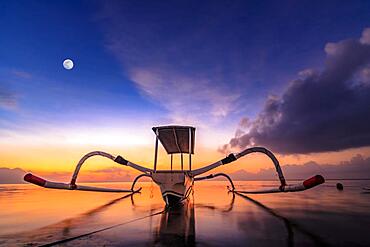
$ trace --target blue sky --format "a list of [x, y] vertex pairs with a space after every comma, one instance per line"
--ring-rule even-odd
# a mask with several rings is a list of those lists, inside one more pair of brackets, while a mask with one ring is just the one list
[[[350, 1], [346, 2], [328, 1], [156, 1], [9, 1], [0, 3], [0, 135], [7, 136], [27, 134], [67, 129], [90, 129], [92, 134], [101, 128], [125, 128], [129, 132], [133, 130], [150, 132], [149, 127], [159, 124], [193, 124], [207, 133], [221, 133], [217, 141], [226, 141], [233, 136], [241, 118], [256, 119], [263, 109], [269, 95], [280, 95], [284, 93], [290, 82], [298, 77], [298, 73], [308, 68], [322, 70], [325, 65], [325, 44], [360, 36], [364, 29], [370, 26], [370, 1]], [[63, 68], [62, 63], [65, 58], [71, 58], [75, 63], [75, 68], [69, 71]]]
[[[1, 28], [6, 35], [1, 36], [1, 58], [0, 72], [1, 86], [14, 100], [0, 110], [2, 133], [6, 136], [11, 130], [11, 135], [20, 133], [26, 135], [36, 132], [52, 131], [78, 127], [85, 129], [95, 128], [99, 126], [107, 127], [111, 124], [116, 128], [118, 124], [123, 126], [128, 119], [131, 127], [135, 124], [143, 125], [149, 119], [166, 114], [161, 106], [154, 104], [141, 95], [135, 86], [125, 75], [121, 66], [110, 52], [105, 49], [104, 33], [93, 20], [99, 8], [94, 8], [86, 3], [69, 2], [67, 3], [26, 1], [7, 3], [2, 9]], [[75, 61], [75, 68], [70, 71], [65, 70], [62, 65], [63, 60], [69, 57]]]

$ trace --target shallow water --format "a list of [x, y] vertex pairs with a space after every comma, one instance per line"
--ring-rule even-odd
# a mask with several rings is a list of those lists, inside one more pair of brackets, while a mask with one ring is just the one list
[[[52, 243], [63, 246], [120, 246], [124, 245], [137, 246], [247, 246], [370, 246], [370, 194], [362, 193], [362, 187], [370, 185], [370, 181], [352, 181], [344, 180], [344, 191], [338, 191], [334, 185], [339, 181], [328, 181], [323, 185], [304, 192], [242, 196], [227, 192], [225, 181], [197, 182], [189, 201], [182, 207], [166, 210], [157, 185], [150, 182], [138, 184], [144, 188], [140, 193], [129, 196], [123, 194], [42, 189], [32, 185], [0, 185], [0, 246], [35, 246]], [[276, 182], [266, 181], [235, 182], [238, 189], [252, 189], [265, 186], [276, 186]], [[121, 188], [130, 188], [130, 183], [107, 183], [98, 185]]]

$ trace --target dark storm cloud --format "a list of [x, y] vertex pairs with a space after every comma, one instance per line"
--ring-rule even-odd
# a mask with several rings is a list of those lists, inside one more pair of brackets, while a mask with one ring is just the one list
[[329, 43], [324, 47], [327, 54], [325, 69], [319, 73], [309, 69], [298, 74], [302, 77], [292, 81], [280, 97], [272, 96], [267, 99], [264, 107], [256, 119], [250, 122], [250, 127], [246, 128], [240, 127], [237, 133], [223, 149], [238, 147], [243, 148], [254, 145], [266, 146], [277, 152], [284, 154], [290, 154], [295, 153], [299, 154], [316, 152], [333, 151], [370, 145], [370, 29], [365, 29], [360, 40], [346, 40], [335, 43]]

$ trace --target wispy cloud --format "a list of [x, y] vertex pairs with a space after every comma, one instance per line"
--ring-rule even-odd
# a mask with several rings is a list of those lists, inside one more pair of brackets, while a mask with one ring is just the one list
[[[17, 109], [18, 105], [19, 96], [18, 92], [14, 91], [11, 86], [11, 84], [7, 83], [3, 78], [1, 82], [0, 80], [0, 108], [13, 111], [13, 110]], [[7, 73], [10, 73], [8, 74], [17, 77], [15, 78], [26, 79], [30, 79], [32, 78], [32, 74], [22, 70], [16, 69], [10, 69], [12, 70], [7, 70]]]
[[19, 168], [15, 168], [11, 169], [11, 168], [0, 167], [0, 184], [8, 184], [19, 183], [23, 183], [23, 177], [26, 173], [25, 171]]
[[[86, 170], [81, 172], [78, 177], [78, 182], [123, 182], [132, 181], [139, 174], [136, 172], [126, 168], [110, 167], [109, 168], [94, 170]], [[35, 171], [35, 174], [44, 177], [45, 179], [57, 181], [66, 182], [70, 181], [71, 177], [71, 172], [39, 172]]]
[[234, 104], [240, 95], [225, 93], [219, 86], [212, 84], [211, 79], [196, 78], [182, 74], [178, 74], [164, 69], [149, 69], [133, 68], [130, 73], [131, 78], [138, 86], [142, 92], [158, 102], [168, 110], [173, 121], [184, 122], [191, 122], [196, 121], [203, 117], [216, 118], [222, 118], [227, 116], [233, 110]]
[[[329, 179], [342, 179], [346, 178], [357, 179], [370, 179], [370, 157], [365, 158], [361, 155], [357, 154], [349, 160], [331, 164], [323, 164], [312, 161], [300, 165], [292, 164], [283, 165], [282, 167], [284, 174], [287, 179], [305, 179], [315, 175], [320, 174]], [[85, 170], [80, 173], [78, 178], [78, 182], [127, 182], [132, 181], [138, 174], [137, 172], [126, 168], [114, 167], [107, 167], [109, 168], [94, 170]], [[250, 172], [243, 170], [239, 170], [229, 174], [233, 179], [237, 180], [276, 179], [276, 170], [272, 167], [270, 168], [262, 169], [255, 173]], [[23, 176], [27, 173], [25, 170], [18, 168], [0, 168], [0, 183], [23, 183]], [[71, 177], [71, 172], [44, 172], [34, 170], [35, 174], [49, 180], [54, 181], [69, 182]]]
[[17, 97], [16, 93], [15, 93], [6, 87], [4, 85], [0, 84], [0, 108], [2, 108], [6, 110], [13, 110], [17, 108]]
[[[249, 82], [245, 74], [246, 65], [245, 60], [241, 55], [246, 49], [239, 44], [240, 40], [235, 37], [235, 33], [230, 29], [220, 34], [219, 25], [222, 24], [236, 29], [225, 14], [220, 14], [220, 9], [234, 15], [235, 7], [231, 5], [214, 7], [197, 4], [196, 13], [192, 12], [181, 11], [178, 5], [172, 7], [164, 6], [159, 13], [150, 9], [162, 7], [160, 3], [145, 5], [148, 10], [138, 9], [138, 5], [109, 2], [105, 4], [99, 19], [103, 26], [106, 36], [107, 47], [120, 61], [126, 74], [132, 80], [143, 95], [168, 110], [170, 119], [174, 122], [198, 124], [205, 123], [209, 124], [224, 119], [239, 110], [238, 105], [244, 94]], [[185, 4], [185, 8], [192, 7]]]
[[220, 150], [225, 150], [229, 148], [243, 148], [254, 145], [264, 145], [279, 153], [286, 154], [299, 154], [329, 151], [336, 151], [351, 148], [370, 146], [370, 82], [369, 78], [370, 60], [370, 29], [365, 29], [360, 39], [352, 39], [326, 44], [325, 51], [327, 55], [325, 68], [320, 72], [309, 69], [299, 73], [300, 78], [293, 80], [281, 96], [271, 96], [266, 100], [264, 108], [248, 127], [240, 126], [234, 138]]
[[[127, 168], [109, 167], [108, 168], [95, 170], [86, 170], [80, 173], [78, 177], [78, 182], [115, 182], [132, 181], [139, 174], [135, 171], [129, 170]], [[10, 168], [0, 167], [0, 184], [15, 183], [24, 183], [23, 176], [28, 172], [34, 172], [32, 171], [26, 171], [20, 168]], [[51, 181], [68, 182], [71, 178], [71, 172], [52, 172], [38, 171], [34, 171], [35, 175], [39, 176]]]
[[11, 69], [11, 74], [15, 75], [17, 77], [25, 79], [31, 79], [33, 77], [31, 73], [21, 70], [17, 69], [13, 69], [12, 71]]

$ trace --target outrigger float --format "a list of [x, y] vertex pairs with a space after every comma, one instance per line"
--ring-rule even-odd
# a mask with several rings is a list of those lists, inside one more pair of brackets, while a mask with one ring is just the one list
[[[210, 179], [220, 176], [225, 177], [230, 183], [229, 191], [233, 192], [247, 194], [281, 193], [286, 192], [296, 192], [306, 190], [314, 187], [325, 182], [324, 178], [320, 175], [317, 175], [297, 184], [287, 184], [278, 161], [274, 154], [264, 147], [252, 147], [238, 153], [231, 153], [226, 157], [214, 163], [198, 169], [192, 169], [192, 155], [194, 154], [195, 134], [195, 128], [190, 126], [161, 126], [152, 128], [156, 137], [155, 144], [154, 165], [153, 169], [148, 168], [131, 162], [120, 156], [114, 156], [108, 153], [100, 151], [94, 151], [87, 154], [81, 158], [76, 167], [71, 179], [70, 183], [52, 182], [36, 176], [30, 173], [25, 175], [24, 180], [42, 187], [54, 189], [76, 190], [106, 192], [121, 192], [134, 193], [139, 192], [141, 188], [135, 190], [135, 185], [138, 180], [143, 177], [150, 177], [160, 188], [163, 198], [167, 205], [174, 205], [187, 199], [193, 190], [193, 186], [195, 181]], [[255, 190], [253, 191], [242, 191], [236, 190], [232, 179], [226, 174], [222, 173], [212, 174], [205, 176], [200, 176], [220, 166], [228, 164], [233, 162], [248, 154], [257, 152], [267, 155], [272, 160], [281, 185], [276, 188]], [[118, 164], [128, 166], [143, 173], [135, 178], [130, 189], [120, 189], [104, 188], [80, 185], [76, 183], [79, 172], [82, 166], [87, 159], [94, 156], [102, 156], [112, 160]], [[157, 170], [158, 146], [159, 140], [170, 157], [171, 162], [170, 170]], [[173, 170], [173, 154], [179, 154], [181, 162], [181, 170]], [[184, 169], [184, 156], [188, 154], [188, 169]]]

